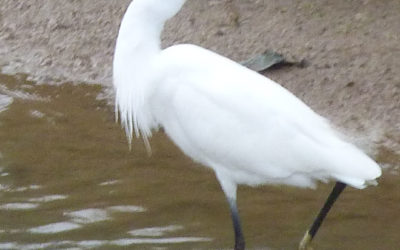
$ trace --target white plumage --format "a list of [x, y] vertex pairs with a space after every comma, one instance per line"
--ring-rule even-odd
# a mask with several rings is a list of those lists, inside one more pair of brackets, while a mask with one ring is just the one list
[[132, 133], [140, 134], [148, 145], [147, 138], [151, 136], [151, 130], [161, 126], [174, 143], [186, 154], [196, 161], [214, 170], [228, 198], [236, 199], [236, 184], [258, 185], [263, 184], [285, 184], [303, 187], [314, 187], [315, 181], [338, 180], [357, 188], [362, 188], [381, 175], [381, 168], [361, 151], [341, 138], [325, 119], [315, 113], [306, 105], [287, 90], [271, 80], [228, 59], [210, 51], [194, 45], [177, 45], [161, 50], [160, 45], [160, 35], [165, 21], [177, 13], [185, 1], [181, 0], [134, 0], [130, 5], [122, 21], [116, 45], [114, 63], [114, 81], [116, 92], [116, 108], [129, 139], [132, 140]]

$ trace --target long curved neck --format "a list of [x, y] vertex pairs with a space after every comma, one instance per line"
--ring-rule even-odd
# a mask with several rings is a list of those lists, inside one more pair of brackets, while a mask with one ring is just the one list
[[[165, 22], [179, 11], [186, 0], [133, 0], [130, 4], [122, 20], [117, 41], [116, 50], [115, 52], [117, 57], [121, 56], [120, 52], [131, 58], [140, 58], [140, 55], [150, 55], [153, 53], [158, 53], [160, 50], [160, 38]], [[144, 60], [142, 58], [137, 60]]]
[[121, 23], [114, 54], [113, 69], [113, 80], [116, 93], [116, 115], [120, 114], [120, 119], [122, 124], [125, 128], [128, 139], [131, 141], [133, 132], [137, 135], [142, 134], [146, 142], [146, 137], [151, 135], [151, 128], [154, 126], [152, 117], [146, 109], [146, 102], [150, 86], [149, 76], [151, 76], [151, 66], [153, 61], [160, 52], [160, 36], [164, 25], [164, 21], [158, 19], [152, 19], [151, 14], [140, 6], [136, 6], [134, 0], [129, 6], [125, 14]]
[[119, 60], [124, 61], [124, 64], [128, 63], [133, 66], [138, 66], [143, 65], [144, 61], [150, 56], [156, 54], [160, 51], [160, 38], [164, 23], [159, 20], [152, 20], [148, 13], [138, 8], [137, 9], [133, 1], [128, 8], [121, 23], [116, 45], [114, 59], [114, 63], [118, 63]]
[[133, 0], [130, 4], [122, 20], [117, 40], [114, 58], [114, 69], [118, 69], [119, 64], [135, 66], [135, 71], [138, 72], [138, 68], [160, 52], [161, 48], [160, 46], [161, 42], [160, 36], [166, 21], [177, 13], [185, 2], [187, 0]]
[[125, 128], [128, 139], [132, 140], [133, 130], [137, 136], [141, 134], [147, 143], [146, 138], [151, 135], [151, 129], [157, 126], [156, 122], [153, 117], [149, 109], [149, 99], [155, 86], [154, 76], [157, 72], [154, 71], [154, 64], [161, 50], [160, 45], [161, 41], [160, 37], [165, 21], [177, 13], [186, 0], [134, 0], [129, 6], [121, 23], [116, 45], [114, 56], [113, 69], [113, 80], [116, 93], [116, 115], [120, 114], [120, 118], [121, 122]]

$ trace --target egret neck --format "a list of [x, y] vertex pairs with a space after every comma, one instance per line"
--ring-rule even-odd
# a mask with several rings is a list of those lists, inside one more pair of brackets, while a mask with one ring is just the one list
[[133, 131], [135, 131], [136, 137], [142, 135], [149, 152], [150, 150], [147, 137], [151, 136], [151, 129], [156, 127], [155, 121], [148, 110], [145, 104], [152, 92], [155, 83], [152, 78], [152, 69], [157, 57], [161, 51], [161, 41], [160, 36], [166, 21], [177, 13], [186, 0], [167, 1], [169, 2], [150, 0], [135, 0], [130, 4], [124, 17], [121, 23], [114, 56], [113, 78], [116, 92], [116, 115], [120, 114], [120, 119], [126, 131], [129, 142], [131, 142]]

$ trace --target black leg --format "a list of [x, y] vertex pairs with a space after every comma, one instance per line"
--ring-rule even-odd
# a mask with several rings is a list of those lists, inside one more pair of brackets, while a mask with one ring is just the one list
[[244, 250], [245, 248], [245, 243], [244, 238], [241, 227], [239, 215], [236, 203], [236, 200], [230, 199], [228, 199], [229, 204], [230, 208], [233, 225], [234, 229], [235, 241], [235, 245], [234, 249], [237, 250]]
[[337, 181], [333, 189], [319, 213], [309, 230], [307, 231], [299, 245], [299, 249], [303, 250], [307, 249], [310, 243], [316, 234], [323, 221], [333, 205], [336, 200], [347, 185], [343, 183]]

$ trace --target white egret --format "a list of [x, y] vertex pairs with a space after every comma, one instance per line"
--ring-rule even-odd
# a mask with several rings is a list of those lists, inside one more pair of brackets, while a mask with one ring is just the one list
[[271, 80], [224, 57], [195, 45], [183, 44], [161, 49], [160, 44], [160, 37], [165, 21], [175, 15], [184, 4], [186, 0], [134, 0], [129, 6], [121, 23], [115, 50], [113, 77], [116, 94], [116, 110], [130, 142], [135, 132], [136, 136], [142, 136], [149, 150], [148, 139], [151, 135], [152, 129], [163, 127], [167, 135], [183, 152], [194, 160], [214, 170], [229, 203], [233, 222], [235, 237], [235, 249], [244, 249], [244, 241], [236, 205], [236, 191], [238, 183], [253, 186], [264, 184], [284, 184], [301, 187], [314, 187], [317, 181], [337, 180], [337, 184], [331, 195], [311, 229], [307, 232], [301, 244], [301, 248], [306, 248], [335, 199], [347, 185], [361, 189], [374, 182], [381, 174], [381, 168], [361, 151], [344, 140], [325, 120], [287, 90]]

